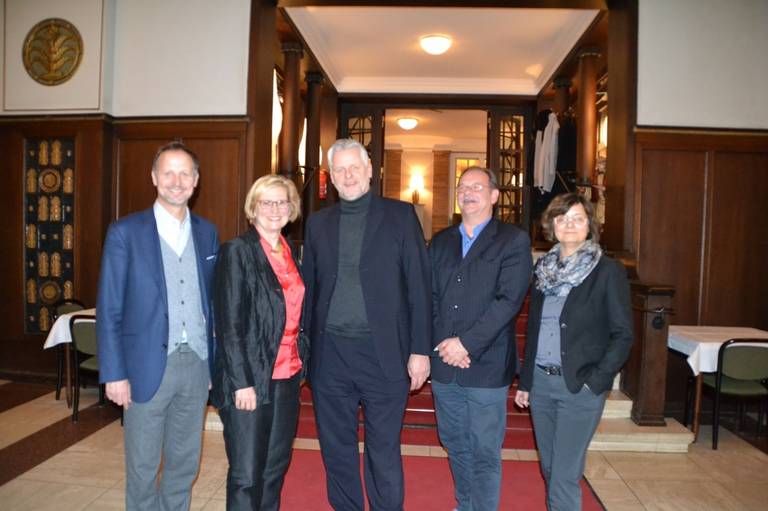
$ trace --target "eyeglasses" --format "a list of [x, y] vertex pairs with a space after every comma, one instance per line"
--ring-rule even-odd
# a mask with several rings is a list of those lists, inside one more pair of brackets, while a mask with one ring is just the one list
[[457, 193], [461, 194], [466, 193], [470, 191], [475, 192], [479, 192], [483, 191], [486, 187], [485, 185], [479, 183], [475, 183], [471, 185], [459, 185], [456, 189]]
[[270, 210], [274, 208], [281, 210], [288, 210], [290, 203], [288, 200], [259, 200], [258, 203], [259, 207], [263, 210]]
[[569, 223], [577, 227], [582, 227], [588, 224], [588, 219], [584, 216], [579, 215], [575, 216], [559, 215], [554, 218], [554, 224], [559, 226], [563, 226], [569, 224]]

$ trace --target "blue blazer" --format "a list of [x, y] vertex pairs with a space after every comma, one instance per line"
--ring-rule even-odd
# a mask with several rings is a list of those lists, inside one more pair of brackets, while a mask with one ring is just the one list
[[515, 335], [515, 320], [529, 287], [532, 269], [532, 259], [528, 234], [515, 226], [491, 219], [474, 242], [466, 256], [462, 258], [462, 240], [458, 225], [443, 230], [433, 237], [429, 250], [432, 267], [433, 304], [433, 347], [449, 337], [458, 336], [470, 355], [471, 365], [466, 369], [460, 369], [444, 364], [439, 357], [433, 358], [431, 378], [442, 383], [450, 383], [455, 379], [460, 385], [470, 387], [493, 388], [509, 385], [516, 373], [518, 359]]
[[[97, 304], [97, 329], [100, 382], [104, 383], [128, 379], [131, 386], [131, 400], [140, 403], [149, 401], [157, 391], [165, 371], [169, 330], [167, 294], [159, 236], [153, 210], [150, 208], [121, 218], [109, 227], [103, 249]], [[195, 245], [202, 305], [207, 329], [209, 367], [214, 359], [214, 349], [211, 287], [218, 245], [218, 233], [214, 225], [198, 216], [191, 215], [191, 235]]]
[[[429, 355], [431, 334], [430, 271], [423, 233], [413, 208], [410, 204], [373, 195], [371, 199], [364, 232], [359, 271], [368, 320], [380, 366], [390, 381], [396, 381], [408, 377], [407, 362], [411, 354]], [[322, 360], [324, 330], [338, 270], [340, 205], [336, 204], [309, 216], [306, 228], [302, 267], [302, 272], [306, 288], [304, 326], [309, 331], [311, 343], [310, 378]]]

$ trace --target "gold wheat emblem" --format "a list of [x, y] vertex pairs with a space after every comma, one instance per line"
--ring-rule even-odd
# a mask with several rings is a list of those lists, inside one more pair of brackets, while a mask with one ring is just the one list
[[82, 59], [83, 49], [83, 42], [80, 34], [76, 27], [69, 22], [59, 18], [50, 18], [40, 22], [31, 29], [27, 35], [23, 47], [23, 57], [24, 65], [29, 75], [37, 82], [49, 86], [58, 85], [70, 79], [76, 71]]

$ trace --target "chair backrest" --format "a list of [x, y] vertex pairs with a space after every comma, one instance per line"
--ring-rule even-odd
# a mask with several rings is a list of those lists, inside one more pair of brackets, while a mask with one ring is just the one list
[[91, 315], [75, 314], [70, 319], [70, 328], [72, 339], [72, 347], [78, 352], [90, 355], [97, 355], [97, 343], [95, 318]]
[[58, 302], [53, 306], [54, 320], [63, 314], [71, 313], [86, 309], [84, 304], [78, 300], [72, 299], [66, 299]]
[[722, 374], [734, 379], [759, 381], [768, 378], [768, 339], [753, 339], [741, 338], [739, 339], [732, 339], [723, 344], [720, 348], [718, 356], [718, 367], [722, 369]]

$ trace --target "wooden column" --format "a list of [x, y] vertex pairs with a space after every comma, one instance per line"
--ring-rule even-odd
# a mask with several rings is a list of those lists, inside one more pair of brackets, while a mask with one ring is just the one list
[[592, 175], [594, 171], [596, 155], [596, 109], [595, 102], [597, 82], [597, 71], [596, 67], [599, 51], [595, 49], [584, 49], [579, 55], [579, 64], [578, 68], [579, 80], [577, 107], [577, 171], [580, 184], [593, 183]]
[[560, 76], [562, 77], [557, 77], [552, 81], [555, 88], [555, 101], [554, 99], [555, 110], [558, 114], [562, 114], [568, 109], [569, 101], [569, 92], [572, 82], [570, 78]]
[[[237, 204], [244, 204], [245, 196], [251, 185], [256, 179], [271, 172], [272, 145], [271, 123], [263, 120], [272, 118], [272, 99], [274, 60], [277, 39], [276, 26], [276, 17], [277, 9], [275, 5], [265, 0], [251, 0], [250, 40], [249, 47], [247, 113], [247, 127], [244, 171], [241, 177], [241, 191], [237, 199]], [[244, 215], [238, 214], [238, 233], [247, 230], [249, 226]]]
[[669, 318], [675, 289], [671, 286], [645, 283], [638, 281], [630, 281], [635, 326], [634, 330], [635, 338], [629, 359], [622, 372], [621, 389], [634, 400], [630, 418], [640, 426], [665, 426], [664, 416], [667, 363], [667, 342]]
[[[294, 181], [298, 180], [298, 148], [300, 140], [301, 113], [300, 90], [300, 61], [303, 55], [301, 43], [291, 42], [282, 44], [282, 51], [284, 55], [283, 108], [283, 116], [279, 157], [279, 173]], [[296, 186], [300, 186], [299, 181]]]
[[303, 216], [306, 220], [307, 216], [318, 209], [318, 188], [320, 165], [319, 157], [320, 137], [321, 100], [323, 76], [318, 72], [308, 72], [305, 77], [307, 84], [306, 111], [307, 119], [307, 129], [305, 149], [305, 180], [303, 198]]

